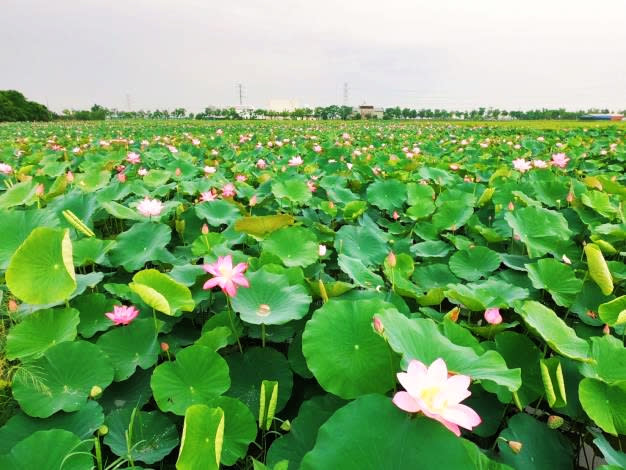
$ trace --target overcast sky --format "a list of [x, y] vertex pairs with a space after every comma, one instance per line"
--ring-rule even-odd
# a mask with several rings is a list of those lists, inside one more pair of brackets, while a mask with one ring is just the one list
[[308, 106], [343, 104], [343, 84], [347, 81], [349, 104], [465, 109], [482, 105], [510, 109], [563, 106], [569, 109], [593, 107], [626, 108], [626, 0], [613, 0], [129, 0], [0, 0], [0, 89], [15, 89], [57, 111], [67, 108], [85, 108], [95, 103], [126, 110], [128, 95], [132, 109], [184, 107], [195, 112], [209, 105], [238, 105], [238, 82], [244, 86], [244, 104], [266, 107], [271, 99], [291, 99]]

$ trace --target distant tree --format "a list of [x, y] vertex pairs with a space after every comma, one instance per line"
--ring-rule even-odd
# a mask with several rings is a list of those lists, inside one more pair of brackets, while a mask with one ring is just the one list
[[0, 90], [0, 121], [50, 121], [55, 116], [44, 105], [31, 101], [27, 100], [22, 93], [14, 90]]

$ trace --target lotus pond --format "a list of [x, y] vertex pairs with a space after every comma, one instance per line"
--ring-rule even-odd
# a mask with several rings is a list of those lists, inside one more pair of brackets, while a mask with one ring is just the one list
[[416, 123], [221, 122], [217, 123], [143, 121], [0, 126], [0, 409], [0, 468], [5, 469], [300, 469], [561, 469], [626, 467], [626, 353], [624, 348], [626, 263], [626, 126], [507, 126]]

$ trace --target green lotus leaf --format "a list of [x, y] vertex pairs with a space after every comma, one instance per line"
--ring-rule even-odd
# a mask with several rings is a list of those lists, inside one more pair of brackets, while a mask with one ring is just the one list
[[12, 387], [13, 395], [24, 412], [33, 417], [45, 418], [60, 410], [68, 412], [76, 411], [84, 406], [94, 386], [104, 390], [113, 380], [113, 368], [104, 354], [96, 345], [83, 341], [74, 341], [61, 343], [48, 349], [43, 356], [20, 367], [16, 373]]
[[11, 360], [18, 359], [24, 361], [41, 357], [47, 349], [59, 343], [75, 339], [77, 332], [77, 326], [79, 322], [79, 312], [71, 307], [64, 309], [50, 309], [40, 310], [24, 318], [21, 322], [10, 329], [6, 339], [6, 357]]
[[115, 240], [101, 240], [97, 238], [91, 237], [89, 238], [84, 238], [73, 243], [73, 258], [75, 266], [82, 266], [95, 264], [99, 264], [109, 266], [110, 264], [108, 260], [108, 252], [112, 249], [115, 244]]
[[148, 222], [136, 223], [128, 230], [122, 233], [117, 236], [117, 243], [110, 253], [110, 259], [114, 266], [122, 266], [127, 272], [133, 272], [143, 267], [146, 263], [157, 261], [167, 262], [172, 261], [173, 257], [164, 247], [170, 242], [171, 236], [171, 229], [167, 226], [163, 224]]
[[75, 174], [74, 184], [84, 192], [91, 193], [106, 187], [112, 177], [110, 171], [104, 170], [99, 171], [95, 169], [90, 169], [85, 171], [85, 173], [79, 173]]
[[86, 439], [91, 437], [94, 432], [104, 423], [104, 417], [101, 406], [94, 401], [89, 401], [77, 411], [72, 413], [58, 412], [48, 418], [43, 419], [30, 417], [21, 411], [11, 417], [0, 429], [0, 455], [8, 453], [17, 443], [38, 431], [57, 429], [61, 429], [71, 432], [81, 439]]
[[239, 218], [241, 214], [237, 206], [225, 200], [214, 200], [216, 201], [204, 202], [195, 206], [195, 211], [198, 218], [206, 220], [212, 226], [228, 225]]
[[367, 202], [358, 200], [348, 202], [345, 206], [343, 213], [343, 217], [348, 220], [353, 220], [363, 214], [367, 208]]
[[626, 381], [616, 382], [612, 384], [608, 384], [599, 380], [590, 378], [584, 378], [579, 385], [579, 397], [583, 408], [589, 417], [601, 428], [606, 432], [615, 436], [626, 433]]
[[626, 349], [621, 341], [610, 335], [604, 335], [600, 337], [592, 337], [591, 340], [592, 345], [591, 354], [593, 361], [584, 364], [580, 367], [580, 371], [584, 376], [601, 380], [610, 384], [615, 382], [626, 381]]
[[139, 295], [146, 304], [158, 311], [167, 315], [178, 316], [185, 312], [193, 311], [195, 305], [189, 288], [155, 269], [147, 269], [137, 272], [133, 277], [133, 281], [129, 285], [130, 289]]
[[450, 270], [457, 276], [468, 281], [475, 281], [495, 270], [499, 267], [501, 260], [498, 253], [485, 247], [478, 246], [473, 248], [458, 251], [452, 255], [449, 261]]
[[96, 344], [109, 358], [113, 366], [115, 375], [114, 380], [119, 381], [129, 378], [139, 366], [144, 370], [154, 365], [157, 361], [159, 353], [159, 347], [153, 319], [137, 319], [127, 326], [114, 328], [100, 336]]
[[272, 181], [272, 192], [276, 199], [280, 199], [284, 198], [295, 204], [303, 204], [307, 202], [312, 198], [312, 194], [307, 185], [305, 177], [295, 176], [288, 177], [290, 178], [285, 177]]
[[456, 284], [459, 280], [450, 270], [448, 264], [438, 263], [433, 264], [423, 264], [415, 267], [412, 277], [413, 281], [423, 290], [426, 291], [432, 288], [445, 287], [449, 284]]
[[428, 185], [421, 184], [415, 183], [407, 183], [407, 203], [411, 206], [422, 204], [429, 200], [432, 201], [435, 199], [435, 193], [432, 187]]
[[618, 451], [612, 448], [610, 444], [607, 440], [601, 433], [597, 433], [593, 432], [593, 434], [596, 438], [592, 442], [600, 449], [604, 458], [609, 465], [613, 465], [617, 469], [626, 468], [626, 454]]
[[347, 274], [357, 285], [367, 288], [375, 288], [384, 285], [383, 279], [366, 267], [360, 259], [340, 254], [338, 257], [338, 264], [341, 270]]
[[77, 286], [72, 257], [72, 246], [68, 230], [60, 230], [47, 227], [38, 227], [32, 231], [25, 241], [18, 248], [10, 260], [6, 275], [6, 282], [8, 287], [14, 295], [25, 302], [32, 304], [49, 304], [67, 299]]
[[12, 211], [6, 210], [0, 210], [0, 219], [5, 227], [11, 227], [11, 230], [5, 230], [2, 234], [2, 243], [0, 243], [0, 270], [6, 270], [9, 264], [10, 258], [17, 249], [26, 239], [32, 231], [38, 227], [46, 226], [54, 228], [59, 226], [59, 219], [52, 213], [45, 210], [32, 209], [30, 210], [16, 210]]
[[569, 240], [572, 235], [572, 231], [568, 228], [568, 223], [564, 216], [559, 212], [547, 209], [531, 206], [510, 211], [505, 214], [504, 218], [513, 231], [515, 235], [518, 235], [527, 248], [529, 256], [534, 257], [538, 257], [549, 253], [560, 257], [558, 247], [559, 243]]
[[234, 227], [236, 231], [245, 233], [259, 237], [264, 237], [266, 235], [282, 228], [293, 224], [295, 220], [293, 216], [286, 214], [274, 214], [276, 215], [256, 216], [243, 217], [236, 220]]
[[278, 351], [269, 347], [263, 348], [254, 347], [247, 349], [243, 354], [235, 354], [227, 357], [232, 383], [227, 395], [238, 399], [248, 406], [252, 413], [257, 415], [260, 405], [259, 400], [262, 380], [278, 381], [278, 398], [276, 412], [280, 412], [285, 406], [291, 395], [293, 383], [293, 376], [286, 358]]
[[527, 289], [518, 287], [498, 279], [491, 278], [487, 280], [475, 283], [449, 285], [444, 294], [453, 302], [461, 304], [473, 311], [481, 311], [491, 307], [511, 307], [516, 301], [525, 299], [529, 297], [529, 293]]
[[626, 323], [626, 296], [621, 296], [611, 301], [601, 304], [598, 309], [599, 315], [603, 322], [611, 326], [621, 325]]
[[233, 309], [240, 314], [242, 320], [247, 323], [255, 324], [278, 325], [302, 318], [307, 314], [311, 299], [303, 285], [296, 285], [290, 286], [288, 278], [284, 275], [272, 274], [262, 269], [247, 275], [251, 287], [238, 290], [237, 296], [232, 299]]
[[117, 219], [126, 220], [144, 221], [147, 218], [141, 214], [135, 209], [133, 209], [113, 201], [106, 202], [102, 202], [101, 207], [109, 214]]
[[118, 382], [113, 382], [103, 393], [98, 401], [107, 415], [115, 410], [127, 407], [142, 409], [141, 408], [152, 399], [152, 391], [150, 387], [150, 382], [153, 369], [144, 370], [139, 367], [130, 378], [124, 381]]
[[257, 427], [254, 415], [244, 403], [237, 399], [225, 396], [220, 396], [211, 403], [210, 407], [222, 409], [224, 414], [224, 434], [221, 461], [222, 464], [228, 466], [234, 465], [238, 460], [245, 457], [250, 443], [255, 440], [257, 433]]
[[[507, 428], [502, 431], [500, 435], [501, 439], [497, 441], [502, 461], [517, 470], [535, 470], [541, 468], [560, 470], [572, 470], [573, 449], [569, 441], [558, 431], [549, 429], [545, 424], [538, 421], [527, 414], [519, 413], [509, 419]], [[519, 453], [514, 453], [507, 443], [507, 441], [521, 442], [522, 447]]]
[[439, 206], [432, 218], [432, 221], [435, 227], [440, 231], [446, 230], [457, 231], [469, 220], [473, 213], [473, 208], [465, 203], [465, 201], [446, 201]]
[[[490, 460], [473, 443], [456, 437], [439, 423], [431, 419], [421, 416], [414, 419], [394, 406], [390, 398], [378, 394], [362, 396], [335, 412], [320, 429], [313, 449], [305, 455], [300, 466], [301, 470], [337, 469], [354, 470], [368, 468], [383, 469], [420, 468], [473, 469], [484, 469], [503, 470], [507, 468]], [[427, 442], [429, 445], [414, 445]], [[351, 445], [356, 441], [360, 445]]]
[[331, 417], [336, 410], [346, 403], [342, 400], [329, 394], [316, 396], [302, 403], [297, 416], [291, 423], [291, 428], [289, 433], [280, 437], [273, 442], [268, 452], [266, 460], [269, 465], [273, 466], [284, 460], [289, 461], [289, 468], [299, 468], [302, 459], [306, 453], [313, 449], [318, 433], [319, 428]]
[[470, 347], [460, 346], [453, 343], [439, 331], [436, 324], [431, 319], [410, 319], [394, 310], [388, 309], [376, 315], [382, 323], [389, 346], [395, 351], [403, 356], [403, 364], [408, 364], [411, 360], [416, 359], [428, 365], [441, 357], [446, 363], [449, 371], [470, 376], [474, 380], [488, 380], [505, 387], [512, 391], [518, 390], [521, 385], [521, 369], [509, 369], [503, 357], [497, 351], [488, 351], [479, 355]]
[[150, 384], [154, 394], [154, 398], [158, 406], [163, 411], [183, 416], [188, 407], [195, 404], [208, 404], [228, 389], [231, 383], [229, 376], [229, 368], [224, 359], [217, 353], [209, 348], [199, 345], [194, 345], [185, 348], [178, 352], [175, 361], [162, 363], [156, 367], [153, 373]]
[[351, 302], [336, 300], [331, 300], [314, 313], [312, 318], [307, 322], [302, 339], [302, 350], [309, 368], [323, 388], [327, 391], [343, 398], [349, 399], [368, 393], [384, 393], [394, 387], [398, 361], [397, 357], [390, 356], [388, 349], [383, 338], [376, 334], [372, 327], [373, 315], [392, 306], [379, 300], [362, 300]]
[[438, 241], [427, 241], [418, 243], [412, 246], [410, 250], [413, 255], [425, 258], [432, 257], [444, 257], [448, 255], [452, 248], [448, 243], [442, 241], [436, 240]]
[[334, 243], [334, 247], [338, 254], [354, 258], [359, 260], [366, 266], [376, 265], [381, 264], [389, 252], [389, 248], [385, 239], [378, 232], [373, 230], [369, 227], [361, 226], [346, 225], [337, 231]]
[[587, 258], [588, 267], [590, 276], [599, 287], [604, 295], [610, 295], [613, 291], [613, 281], [611, 273], [599, 247], [596, 244], [590, 243], [584, 247], [584, 251]]
[[0, 209], [6, 209], [23, 204], [28, 205], [32, 204], [36, 198], [37, 183], [33, 180], [31, 181], [26, 181], [15, 184], [0, 195]]
[[578, 337], [573, 329], [555, 314], [555, 312], [536, 301], [526, 301], [516, 307], [516, 310], [530, 329], [536, 332], [553, 350], [562, 355], [569, 358], [584, 362], [589, 361], [590, 351], [589, 344], [585, 340]]
[[0, 456], [0, 468], [7, 469], [26, 469], [49, 470], [83, 470], [93, 468], [93, 457], [89, 451], [92, 445], [92, 441], [82, 441], [76, 435], [69, 431], [61, 429], [51, 429], [53, 430], [38, 431], [30, 435], [15, 445], [8, 454]]
[[164, 414], [158, 411], [146, 412], [127, 407], [112, 412], [106, 418], [106, 424], [108, 428], [108, 432], [104, 438], [104, 442], [116, 456], [129, 457], [128, 449], [131, 448], [130, 457], [135, 461], [139, 461], [151, 464], [159, 461], [172, 452], [179, 442], [178, 434], [175, 424]]
[[574, 303], [577, 295], [581, 292], [583, 285], [583, 281], [577, 278], [572, 268], [561, 262], [554, 259], [541, 259], [537, 263], [527, 264], [525, 265], [528, 272], [528, 276], [532, 282], [534, 287], [538, 289], [544, 289], [548, 291], [557, 305], [568, 307]]
[[288, 267], [300, 266], [305, 267], [310, 265], [318, 260], [318, 245], [316, 236], [311, 230], [301, 227], [286, 227], [272, 233], [263, 243], [263, 250], [280, 258], [284, 265]]
[[407, 197], [407, 189], [405, 184], [395, 179], [391, 179], [389, 180], [378, 180], [368, 186], [366, 193], [368, 202], [381, 209], [390, 212], [401, 208], [405, 202]]
[[176, 466], [176, 470], [195, 470], [199, 469], [210, 470], [219, 470], [224, 440], [225, 416], [222, 408], [210, 408], [206, 405], [196, 404], [188, 407], [185, 412], [185, 418], [182, 436], [182, 441]]

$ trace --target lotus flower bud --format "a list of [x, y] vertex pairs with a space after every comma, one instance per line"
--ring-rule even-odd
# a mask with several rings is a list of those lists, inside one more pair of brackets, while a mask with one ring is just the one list
[[608, 335], [610, 334], [610, 328], [608, 324], [605, 324], [603, 328], [603, 334]]
[[485, 310], [484, 314], [484, 318], [486, 322], [492, 325], [496, 325], [501, 323], [502, 321], [502, 317], [500, 313], [499, 308], [489, 308]]
[[397, 211], [394, 211], [392, 216], [394, 220], [398, 220], [400, 216], [399, 215]]
[[165, 342], [161, 342], [160, 345], [161, 350], [164, 352], [170, 351], [169, 350], [169, 344]]
[[108, 434], [109, 430], [108, 426], [104, 425], [103, 425], [99, 427], [97, 431], [99, 436], [103, 436], [107, 434]]
[[445, 318], [447, 318], [451, 320], [452, 322], [456, 323], [458, 320], [460, 309], [459, 307], [455, 307], [445, 315]]
[[97, 398], [102, 394], [103, 390], [100, 386], [96, 385], [95, 385], [91, 388], [89, 396], [94, 399]]
[[519, 454], [521, 452], [523, 445], [521, 442], [517, 441], [508, 441], [507, 443], [509, 447], [515, 454]]
[[321, 257], [325, 256], [327, 252], [327, 248], [326, 245], [320, 244], [318, 248], [318, 255]]
[[388, 264], [391, 268], [395, 268], [397, 263], [397, 259], [395, 253], [392, 251], [390, 251], [386, 259], [386, 260]]
[[37, 197], [42, 197], [44, 194], [45, 189], [43, 184], [39, 183], [36, 187], [35, 193]]
[[379, 317], [375, 316], [373, 320], [373, 327], [376, 332], [380, 335], [382, 335], [384, 331], [384, 327]]
[[66, 179], [68, 183], [72, 183], [74, 180], [74, 176], [71, 170], [66, 173]]
[[291, 424], [289, 420], [286, 420], [281, 424], [280, 429], [286, 432], [289, 432], [291, 429]]
[[18, 307], [18, 306], [17, 302], [13, 299], [10, 299], [8, 302], [8, 311], [12, 313], [16, 312]]
[[549, 428], [552, 429], [557, 429], [563, 425], [564, 421], [562, 417], [554, 415], [552, 415], [548, 417], [547, 423]]
[[126, 182], [126, 174], [122, 173], [118, 173], [117, 176], [118, 179], [120, 183], [122, 183]]
[[511, 200], [508, 204], [507, 208], [509, 211], [513, 211], [515, 207], [512, 201]]
[[176, 168], [175, 173], [176, 176], [179, 177], [180, 177], [182, 173], [180, 169], [181, 168]]
[[572, 203], [574, 200], [574, 193], [570, 191], [567, 196], [566, 199], [568, 203]]
[[255, 194], [250, 198], [249, 202], [249, 206], [252, 207], [256, 205], [257, 203], [257, 195]]

